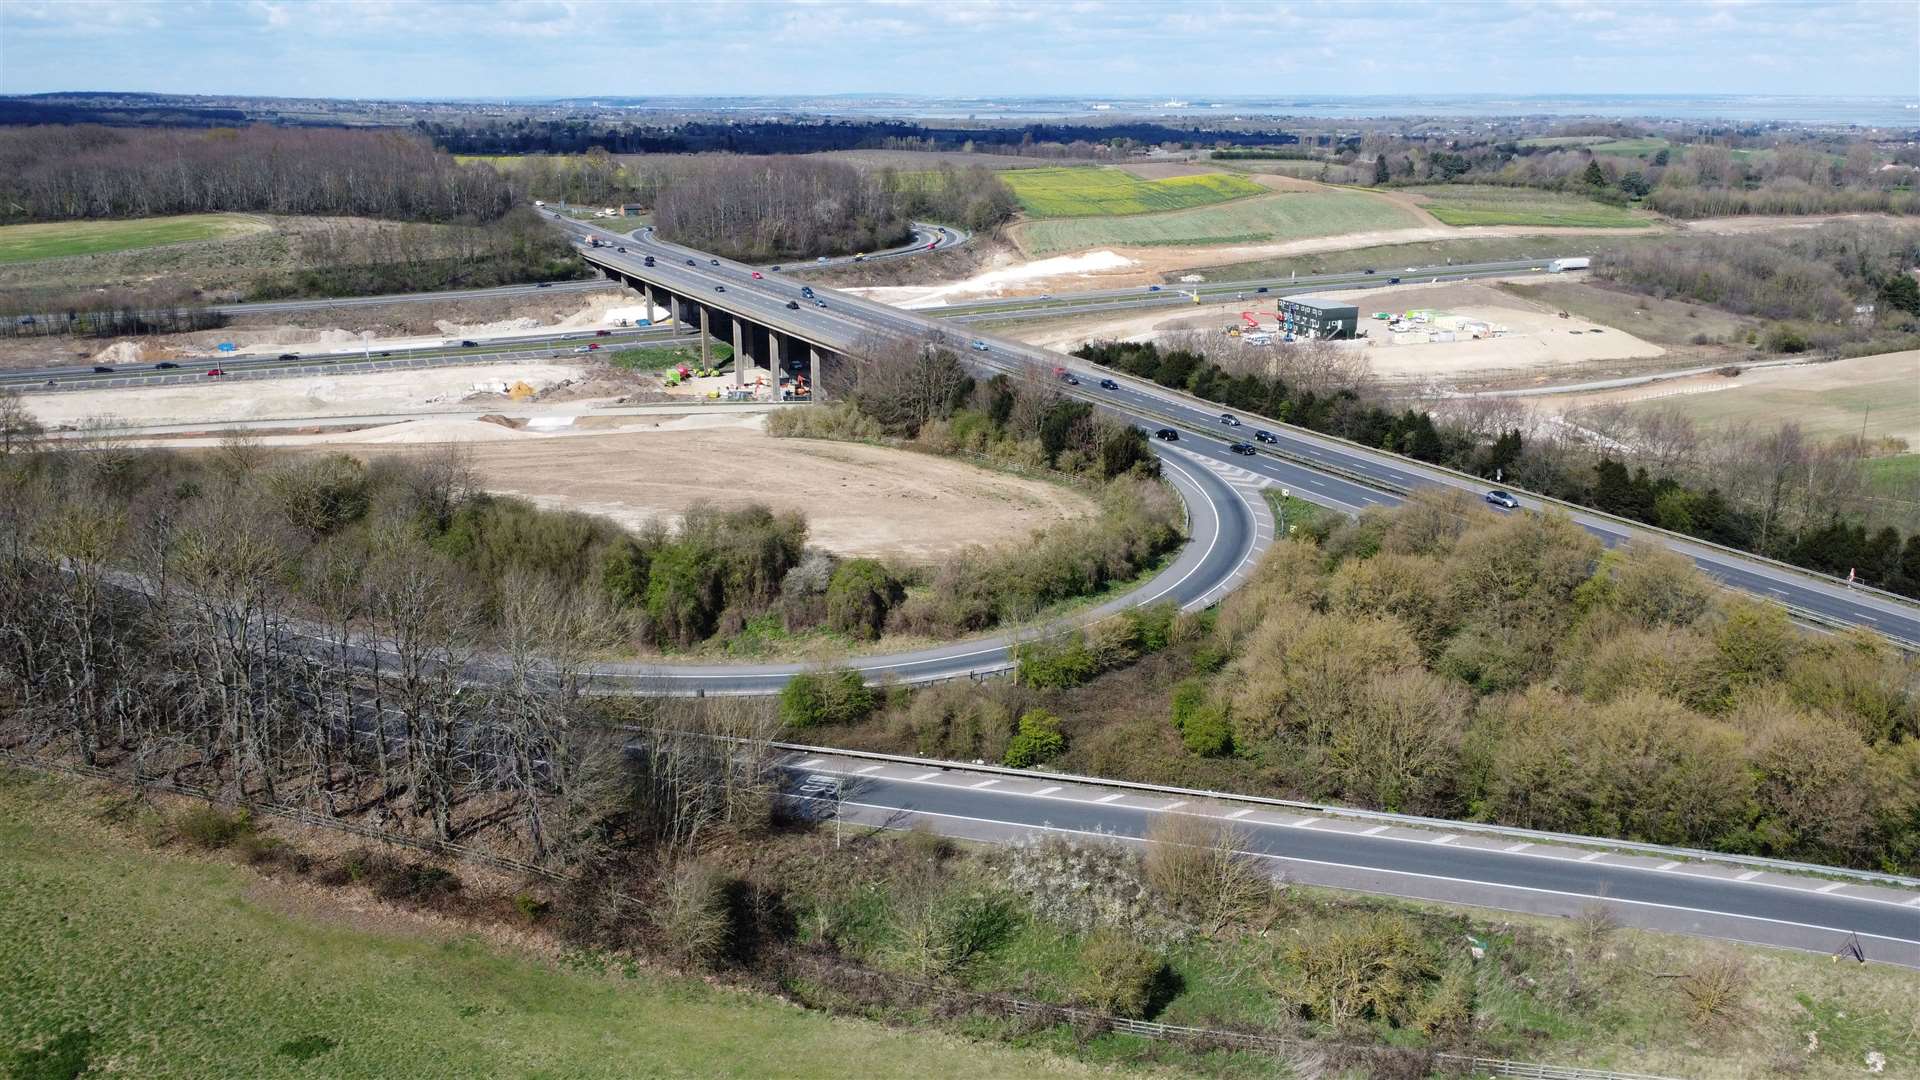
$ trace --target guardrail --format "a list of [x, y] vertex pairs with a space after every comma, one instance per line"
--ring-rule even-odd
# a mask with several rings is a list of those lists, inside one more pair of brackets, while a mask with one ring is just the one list
[[1695, 861], [1718, 863], [1806, 876], [1837, 877], [1908, 888], [1920, 888], [1920, 879], [1894, 874], [1652, 844], [1449, 819], [1441, 819], [1263, 796], [1188, 788], [1051, 771], [952, 761], [785, 742], [768, 742], [770, 747], [795, 753], [857, 758], [927, 768], [943, 769], [1143, 791], [1155, 794], [1278, 807], [1324, 817], [1334, 817], [1457, 833], [1475, 833], [1515, 839]]

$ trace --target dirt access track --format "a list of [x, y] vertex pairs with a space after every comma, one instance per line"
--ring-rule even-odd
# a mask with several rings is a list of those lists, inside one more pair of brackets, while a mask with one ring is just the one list
[[[837, 554], [931, 561], [975, 545], [993, 547], [1016, 541], [1036, 529], [1095, 514], [1091, 499], [1066, 486], [1028, 479], [926, 454], [861, 444], [767, 436], [763, 416], [662, 418], [637, 431], [634, 417], [592, 418], [605, 424], [619, 420], [622, 431], [606, 434], [563, 434], [516, 431], [475, 419], [466, 423], [498, 429], [503, 435], [462, 446], [485, 490], [522, 497], [542, 507], [594, 513], [635, 529], [654, 519], [671, 520], [698, 501], [731, 508], [755, 502], [807, 515], [813, 543]], [[325, 438], [328, 448], [363, 458], [442, 450], [435, 442], [392, 443], [378, 430]], [[454, 421], [433, 421], [431, 432], [447, 433]]]

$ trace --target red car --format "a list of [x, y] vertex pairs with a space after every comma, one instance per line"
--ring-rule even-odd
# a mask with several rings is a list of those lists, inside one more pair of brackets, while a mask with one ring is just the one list
[[751, 275], [753, 279], [759, 280], [764, 278], [763, 277], [762, 273], [758, 271], [753, 271]]
[[208, 369], [205, 374], [210, 377], [224, 376], [224, 371], [219, 368]]
[[607, 329], [600, 329], [595, 331], [596, 336], [611, 336], [612, 331]]

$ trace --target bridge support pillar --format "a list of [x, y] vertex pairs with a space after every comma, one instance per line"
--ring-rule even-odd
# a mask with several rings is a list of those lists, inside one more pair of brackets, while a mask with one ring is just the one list
[[735, 318], [733, 322], [733, 385], [736, 390], [745, 387], [745, 372], [749, 362], [747, 355], [746, 329], [741, 319]]
[[670, 322], [671, 332], [676, 335], [680, 333], [684, 326], [690, 326], [690, 322], [683, 322], [681, 304], [677, 294], [668, 293], [668, 306], [670, 313]]
[[824, 395], [820, 382], [820, 364], [821, 358], [819, 348], [809, 345], [808, 350], [808, 383], [811, 401], [815, 403], [824, 401]]
[[[699, 336], [701, 349], [700, 367], [704, 370], [711, 367], [710, 352], [710, 344], [711, 338], [709, 332], [710, 321], [708, 309], [704, 305], [699, 308], [700, 320]], [[674, 299], [677, 320], [678, 299]]]

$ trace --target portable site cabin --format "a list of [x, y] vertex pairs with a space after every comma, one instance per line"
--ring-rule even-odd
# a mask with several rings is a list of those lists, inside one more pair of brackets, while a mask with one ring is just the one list
[[1359, 320], [1359, 312], [1356, 305], [1306, 296], [1281, 298], [1278, 308], [1283, 329], [1299, 337], [1350, 339], [1355, 336]]

